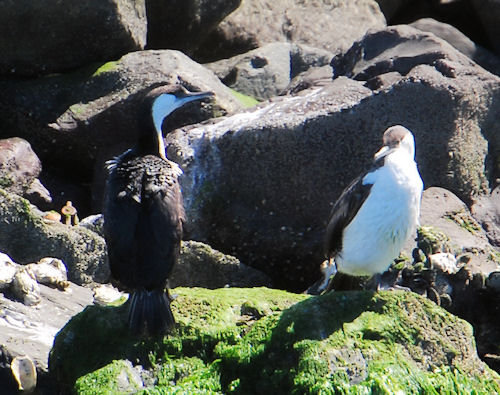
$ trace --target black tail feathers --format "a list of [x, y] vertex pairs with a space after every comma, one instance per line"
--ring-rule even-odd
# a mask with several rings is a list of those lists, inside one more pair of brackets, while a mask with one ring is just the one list
[[128, 320], [131, 333], [135, 335], [144, 334], [152, 336], [157, 336], [163, 334], [176, 323], [170, 307], [170, 300], [168, 295], [168, 291], [158, 290], [147, 291], [147, 290], [136, 290], [131, 297]]

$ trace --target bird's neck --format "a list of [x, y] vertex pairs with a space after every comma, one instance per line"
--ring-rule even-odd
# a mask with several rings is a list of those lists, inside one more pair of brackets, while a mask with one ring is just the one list
[[138, 154], [142, 156], [147, 155], [154, 155], [165, 159], [165, 145], [162, 136], [159, 136], [153, 127], [148, 133], [142, 133], [139, 138], [137, 146], [137, 150]]

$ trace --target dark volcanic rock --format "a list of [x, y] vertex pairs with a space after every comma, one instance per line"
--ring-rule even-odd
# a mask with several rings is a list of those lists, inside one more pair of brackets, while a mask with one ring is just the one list
[[63, 71], [80, 67], [89, 63], [115, 59], [129, 52], [144, 48], [146, 40], [146, 20], [144, 0], [95, 0], [83, 2], [77, 0], [33, 2], [29, 0], [7, 0], [2, 2], [2, 11], [0, 15], [0, 74], [8, 74], [18, 76], [31, 76]]
[[241, 0], [173, 0], [146, 0], [146, 9], [148, 22], [147, 43], [148, 49], [178, 49], [190, 55], [198, 47], [203, 40], [223, 19], [240, 5]]
[[355, 2], [348, 0], [343, 0], [332, 2], [319, 1], [313, 2], [307, 2], [296, 0], [275, 1], [271, 0], [255, 0], [253, 1], [244, 1], [240, 7], [226, 18], [206, 40], [195, 55], [197, 59], [212, 61], [233, 56], [264, 45], [268, 43], [284, 41], [295, 43], [304, 44], [334, 52], [347, 49], [356, 40], [362, 37], [369, 28], [382, 28], [385, 24], [385, 18], [374, 0], [360, 0]]
[[216, 102], [208, 107], [199, 103], [189, 104], [176, 112], [164, 125], [165, 129], [196, 122], [239, 109], [240, 105], [231, 92], [213, 73], [178, 51], [163, 50], [135, 52], [125, 56], [116, 62], [108, 62], [99, 68], [83, 69], [69, 75], [56, 75], [33, 80], [18, 82], [6, 81], [0, 82], [0, 135], [7, 133], [11, 136], [18, 136], [28, 140], [43, 162], [45, 170], [56, 169], [66, 169], [66, 177], [77, 183], [94, 183], [95, 200], [98, 212], [100, 206], [104, 162], [134, 145], [141, 128], [137, 114], [141, 96], [151, 86], [164, 83], [181, 84], [190, 90], [211, 91], [216, 94]]
[[82, 227], [66, 226], [59, 222], [51, 223], [46, 223], [43, 218], [43, 214], [26, 200], [14, 194], [9, 194], [0, 188], [0, 250], [6, 253], [15, 261], [23, 264], [37, 261], [44, 257], [51, 256], [61, 259], [65, 263], [68, 274], [68, 279], [80, 285], [95, 282], [106, 282], [109, 277], [109, 270], [104, 239], [93, 232]]
[[51, 198], [50, 194], [37, 178], [40, 174], [42, 168], [41, 163], [28, 142], [20, 138], [11, 138], [9, 139], [0, 140], [0, 187], [5, 189], [10, 192], [17, 194], [26, 198], [34, 204], [38, 206], [44, 206], [51, 202]]
[[[190, 238], [206, 242], [219, 250], [236, 256], [244, 262], [265, 272], [278, 287], [302, 291], [319, 277], [317, 268], [322, 260], [322, 241], [330, 208], [345, 186], [366, 167], [379, 147], [383, 130], [392, 125], [401, 123], [413, 131], [416, 139], [416, 159], [426, 187], [440, 184], [465, 200], [488, 189], [488, 183], [495, 179], [496, 165], [493, 159], [500, 148], [498, 119], [500, 114], [500, 79], [482, 69], [444, 41], [434, 36], [409, 27], [399, 26], [371, 34], [333, 63], [342, 65], [345, 73], [363, 81], [340, 77], [323, 87], [302, 91], [300, 95], [274, 99], [255, 108], [208, 124], [177, 131], [167, 137], [173, 143], [168, 153], [181, 163], [185, 171], [182, 179]], [[373, 91], [364, 85], [390, 72], [395, 74], [382, 86]]]
[[174, 288], [179, 286], [188, 287], [201, 287], [211, 289], [227, 287], [246, 287], [271, 286], [271, 282], [268, 276], [257, 270], [242, 263], [236, 258], [222, 253], [213, 249], [209, 246], [203, 243], [192, 241], [187, 241], [182, 243], [180, 258], [178, 264], [175, 265], [169, 278], [168, 286]]
[[260, 100], [265, 100], [278, 95], [284, 91], [295, 76], [311, 67], [319, 67], [329, 64], [332, 56], [328, 51], [301, 45], [281, 42], [268, 44], [256, 49], [229, 59], [222, 60], [205, 65], [210, 69], [227, 85], [239, 92]]
[[448, 24], [437, 21], [431, 18], [422, 18], [410, 24], [410, 25], [422, 31], [430, 32], [445, 40], [454, 47], [487, 70], [495, 74], [500, 75], [500, 58], [486, 49], [476, 44], [456, 28]]

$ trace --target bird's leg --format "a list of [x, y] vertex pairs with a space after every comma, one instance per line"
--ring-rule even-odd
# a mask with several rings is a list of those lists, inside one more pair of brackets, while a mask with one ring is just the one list
[[402, 291], [411, 291], [411, 289], [400, 285], [396, 284], [396, 279], [393, 284], [390, 284], [383, 282], [383, 274], [379, 273], [377, 273], [369, 280], [368, 284], [374, 284], [376, 287], [376, 291], [390, 290], [393, 291], [399, 290]]
[[318, 288], [320, 294], [324, 294], [334, 290], [333, 285], [333, 279], [337, 271], [337, 267], [334, 259], [330, 258], [326, 261], [326, 266], [322, 266], [322, 270], [324, 277], [323, 281]]

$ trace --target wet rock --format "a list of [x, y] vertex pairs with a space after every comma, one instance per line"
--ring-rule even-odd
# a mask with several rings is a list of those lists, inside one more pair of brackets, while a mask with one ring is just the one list
[[379, 6], [387, 21], [389, 21], [402, 10], [415, 1], [411, 0], [376, 0]]
[[375, 1], [369, 0], [363, 0], [354, 2], [344, 0], [333, 2], [305, 2], [294, 0], [277, 1], [267, 0], [257, 1], [244, 1], [239, 8], [222, 21], [215, 31], [204, 41], [195, 57], [206, 62], [234, 56], [273, 42], [287, 42], [303, 44], [333, 52], [349, 48], [352, 43], [363, 36], [369, 28], [381, 28], [386, 25], [384, 17]]
[[[349, 388], [353, 392], [383, 392], [396, 393], [401, 387], [411, 394], [432, 391], [453, 392], [457, 381], [464, 388], [480, 392], [495, 392], [499, 390], [499, 376], [480, 361], [477, 355], [471, 326], [432, 303], [410, 292], [341, 292], [311, 297], [262, 288], [205, 290], [177, 288], [178, 297], [171, 305], [179, 326], [163, 339], [144, 339], [139, 347], [130, 347], [138, 341], [128, 335], [126, 324], [127, 305], [112, 309], [93, 306], [73, 318], [57, 336], [50, 357], [50, 370], [62, 385], [62, 390], [96, 393], [115, 392], [124, 367], [132, 360], [143, 377], [152, 357], [156, 362], [156, 370], [148, 369], [153, 377], [151, 384], [145, 384], [150, 391], [189, 392], [210, 391], [214, 392], [271, 393], [309, 393], [321, 389], [333, 393]], [[96, 354], [87, 346], [89, 334], [100, 353]], [[133, 373], [131, 379], [140, 386], [140, 379]], [[213, 364], [217, 360], [217, 369]]]
[[257, 270], [242, 263], [237, 258], [222, 253], [213, 249], [209, 245], [194, 241], [187, 241], [182, 243], [180, 259], [177, 265], [175, 265], [169, 278], [169, 287], [176, 287], [180, 286], [187, 287], [201, 287], [211, 289], [226, 287], [244, 287], [271, 286], [271, 282], [268, 276]]
[[49, 191], [43, 186], [38, 178], [41, 172], [42, 168], [41, 162], [27, 141], [16, 137], [0, 140], [0, 187], [24, 197], [33, 203], [42, 207], [48, 205], [52, 200]]
[[412, 26], [422, 31], [430, 32], [443, 39], [446, 41], [462, 53], [490, 72], [499, 75], [500, 73], [500, 58], [488, 50], [476, 44], [458, 29], [451, 25], [436, 20], [431, 18], [422, 18], [410, 24]]
[[330, 62], [332, 56], [329, 52], [301, 45], [286, 43], [272, 43], [240, 55], [205, 65], [210, 69], [227, 85], [239, 92], [260, 100], [264, 100], [278, 95], [284, 91], [295, 76], [311, 67], [318, 67], [326, 65]]
[[20, 76], [33, 76], [70, 70], [94, 62], [99, 62], [120, 57], [126, 53], [144, 48], [146, 40], [146, 20], [144, 0], [112, 0], [104, 1], [96, 0], [83, 3], [76, 0], [61, 2], [57, 0], [49, 0], [42, 3], [34, 3], [25, 0], [19, 1], [8, 0], [3, 3], [0, 18], [0, 52], [2, 56], [0, 63], [0, 74]]
[[[213, 73], [178, 51], [163, 50], [134, 52], [99, 67], [87, 68], [65, 75], [54, 75], [39, 79], [20, 81], [0, 81], [0, 134], [8, 132], [27, 139], [48, 169], [68, 169], [65, 182], [74, 184], [93, 183], [95, 211], [99, 211], [104, 177], [104, 162], [128, 149], [134, 145], [141, 127], [137, 111], [142, 95], [153, 85], [164, 83], [182, 84], [190, 90], [211, 91], [217, 95], [211, 105], [199, 103], [187, 105], [173, 114], [163, 126], [165, 130], [200, 121], [216, 115], [238, 110], [241, 106], [232, 93]], [[79, 200], [72, 201], [79, 207]]]
[[148, 22], [147, 43], [148, 49], [177, 49], [189, 55], [193, 53], [204, 40], [207, 36], [223, 19], [240, 5], [241, 0], [206, 0], [202, 1], [196, 0], [176, 0], [172, 1], [152, 0], [146, 0], [146, 7]]
[[109, 270], [104, 239], [93, 232], [79, 226], [67, 226], [60, 223], [46, 223], [43, 219], [44, 214], [26, 200], [16, 195], [8, 193], [0, 189], [0, 250], [5, 252], [17, 262], [24, 264], [34, 262], [48, 256], [56, 256], [66, 264], [69, 280], [81, 284], [96, 282], [105, 282], [109, 277]]

